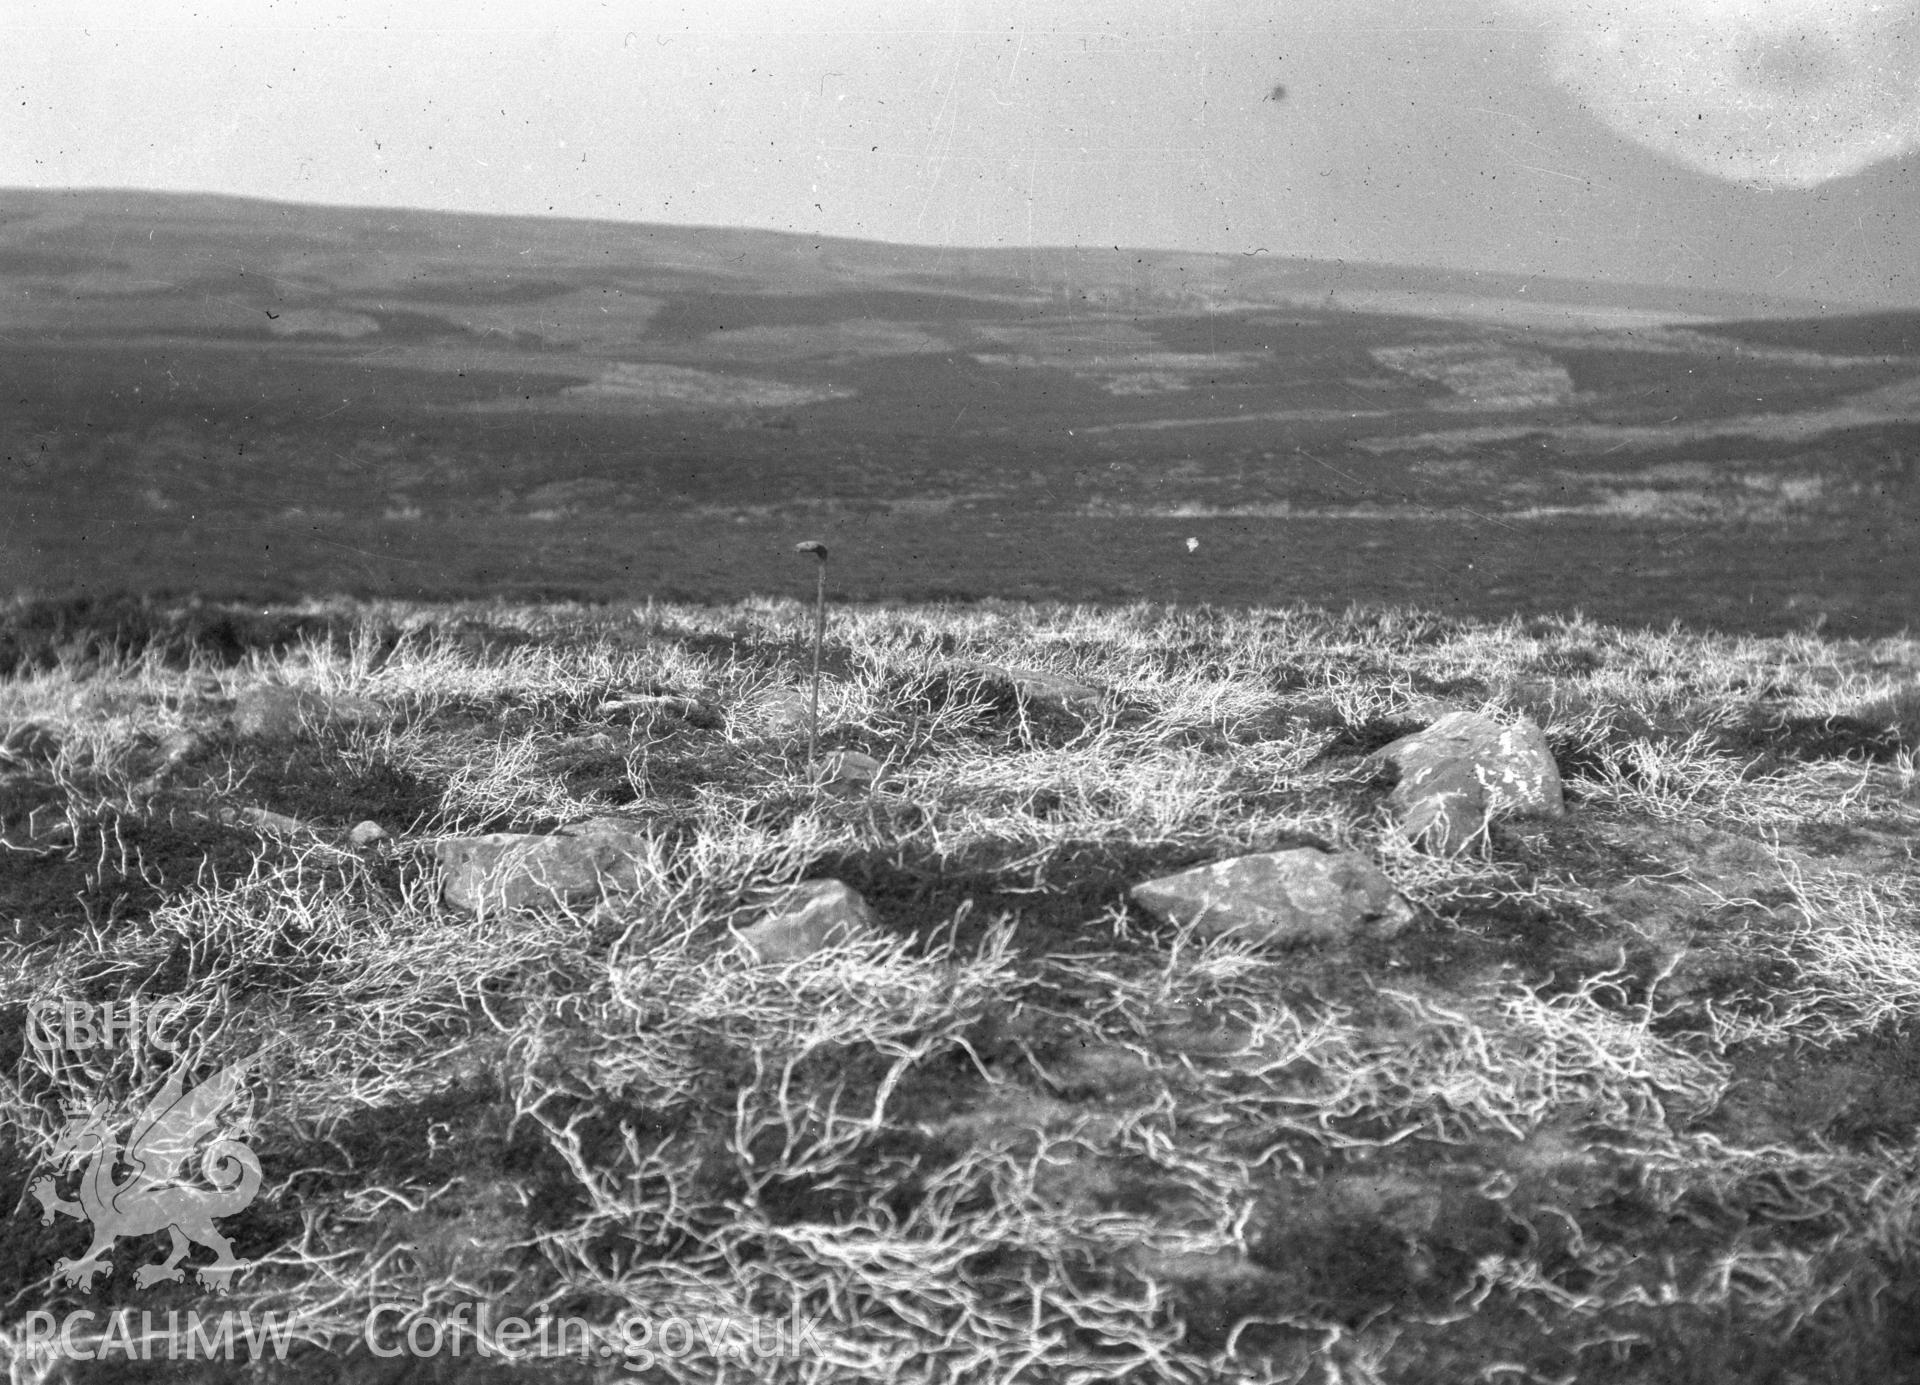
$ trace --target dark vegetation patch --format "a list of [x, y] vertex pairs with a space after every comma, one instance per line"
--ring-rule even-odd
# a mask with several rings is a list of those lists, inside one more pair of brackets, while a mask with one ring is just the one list
[[1061, 748], [1087, 733], [1092, 709], [1025, 692], [1013, 680], [998, 670], [957, 667], [937, 669], [927, 674], [892, 675], [888, 680], [889, 699], [906, 720], [910, 740], [921, 722], [936, 717], [981, 742], [1021, 748]]
[[1834, 355], [1920, 355], [1920, 314], [1908, 310], [1811, 318], [1774, 318], [1696, 325], [1691, 330], [1764, 346], [1819, 352]]
[[429, 782], [409, 769], [382, 758], [347, 757], [326, 741], [293, 744], [281, 757], [251, 756], [231, 790], [222, 789], [222, 797], [235, 798], [325, 829], [344, 830], [367, 818], [377, 821], [394, 833], [407, 834], [427, 824], [439, 810], [444, 786]]
[[808, 871], [811, 878], [836, 878], [854, 887], [891, 926], [930, 944], [952, 940], [964, 952], [975, 946], [997, 919], [1010, 915], [1017, 923], [1016, 944], [1029, 955], [1078, 950], [1107, 941], [1096, 934], [1097, 921], [1111, 908], [1127, 903], [1127, 891], [1139, 881], [1182, 870], [1212, 858], [1206, 849], [1180, 844], [1147, 845], [1123, 842], [1089, 842], [1066, 845], [1010, 877], [1008, 862], [983, 849], [961, 859], [908, 852], [833, 854], [818, 859]]
[[131, 268], [126, 262], [99, 255], [82, 252], [65, 252], [21, 246], [9, 246], [0, 250], [0, 274], [13, 274], [37, 276], [62, 276], [98, 271], [126, 270]]
[[16, 599], [0, 617], [0, 677], [54, 668], [63, 661], [81, 667], [153, 654], [169, 667], [185, 667], [195, 655], [220, 665], [235, 665], [254, 652], [278, 654], [308, 641], [340, 648], [360, 623], [356, 617], [258, 610], [236, 605], [163, 603], [149, 597], [125, 596]]
[[1888, 724], [1853, 715], [1786, 715], [1757, 706], [1739, 723], [1722, 731], [1717, 738], [1726, 754], [1798, 761], [1856, 758], [1879, 762], [1892, 761], [1903, 748], [1900, 730]]
[[193, 810], [131, 813], [91, 803], [83, 807], [78, 831], [35, 853], [8, 851], [0, 871], [0, 916], [17, 921], [16, 937], [28, 942], [57, 944], [68, 930], [82, 926], [112, 931], [144, 915], [196, 882], [244, 877], [259, 858], [263, 842], [257, 833], [219, 823]]
[[1321, 758], [1356, 758], [1368, 756], [1404, 737], [1425, 729], [1432, 723], [1429, 718], [1397, 716], [1373, 716], [1359, 722], [1347, 722], [1338, 727], [1321, 752]]
[[1522, 671], [1561, 677], [1579, 676], [1592, 673], [1606, 666], [1607, 658], [1603, 650], [1586, 645], [1572, 645], [1547, 651], [1521, 666]]
[[1749, 1048], [1734, 1054], [1735, 1085], [1713, 1123], [1744, 1139], [1756, 1142], [1806, 1134], [1854, 1148], [1907, 1147], [1920, 1135], [1920, 1035], [1907, 1026], [1858, 1037], [1821, 1049]]

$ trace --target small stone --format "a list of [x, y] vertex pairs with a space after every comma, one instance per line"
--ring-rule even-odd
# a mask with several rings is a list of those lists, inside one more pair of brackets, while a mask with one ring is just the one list
[[372, 820], [363, 820], [350, 829], [349, 838], [352, 844], [357, 847], [367, 847], [376, 843], [390, 841], [392, 836], [381, 824]]
[[36, 763], [50, 765], [60, 754], [61, 742], [57, 734], [47, 727], [32, 721], [10, 725], [0, 737], [0, 766], [21, 767]]
[[621, 717], [639, 723], [654, 723], [677, 720], [702, 729], [717, 729], [724, 724], [724, 716], [718, 706], [701, 698], [670, 694], [639, 694], [610, 700], [601, 704], [599, 713], [611, 717]]
[[1155, 917], [1177, 926], [1190, 923], [1209, 936], [1231, 935], [1279, 946], [1344, 941], [1358, 935], [1390, 938], [1410, 923], [1414, 912], [1383, 873], [1367, 858], [1351, 852], [1331, 854], [1305, 847], [1228, 859], [1135, 886], [1131, 897]]
[[1387, 803], [1409, 838], [1441, 853], [1458, 852], [1483, 832], [1494, 818], [1515, 814], [1562, 815], [1565, 811], [1560, 776], [1542, 730], [1524, 717], [1510, 727], [1479, 713], [1451, 712], [1426, 729], [1396, 741], [1369, 756], [1369, 765], [1391, 764], [1400, 772]]
[[388, 713], [380, 703], [367, 698], [344, 695], [335, 696], [274, 684], [261, 684], [240, 692], [233, 714], [234, 730], [241, 735], [283, 739], [298, 734], [304, 727], [334, 724], [364, 724], [384, 719]]
[[822, 787], [835, 792], [852, 794], [870, 790], [882, 768], [882, 762], [859, 751], [842, 751], [833, 753], [823, 758], [818, 768], [817, 781]]
[[164, 734], [159, 743], [163, 768], [170, 770], [177, 767], [200, 752], [205, 746], [200, 735], [191, 730], [178, 729]]
[[1101, 689], [1070, 677], [1047, 671], [975, 661], [953, 663], [953, 669], [1010, 684], [1018, 696], [1031, 702], [1064, 711], [1084, 712], [1096, 709], [1102, 698]]
[[535, 637], [523, 631], [493, 626], [475, 620], [461, 620], [436, 631], [439, 640], [481, 662], [533, 643]]
[[498, 833], [440, 840], [434, 852], [444, 873], [443, 898], [457, 907], [477, 912], [589, 900], [607, 891], [628, 891], [638, 887], [640, 857], [647, 852], [651, 840], [643, 828], [627, 819], [593, 819], [549, 834]]
[[751, 702], [749, 710], [764, 734], [779, 735], [804, 734], [809, 728], [812, 712], [810, 695], [793, 688], [777, 687], [763, 692]]
[[763, 963], [787, 963], [803, 959], [827, 947], [873, 933], [877, 918], [858, 892], [838, 880], [818, 880], [798, 884], [776, 901], [766, 919], [736, 933], [737, 939]]
[[271, 835], [286, 836], [315, 835], [315, 828], [296, 818], [252, 805], [240, 805], [217, 810], [215, 814], [217, 819], [231, 826], [249, 827]]

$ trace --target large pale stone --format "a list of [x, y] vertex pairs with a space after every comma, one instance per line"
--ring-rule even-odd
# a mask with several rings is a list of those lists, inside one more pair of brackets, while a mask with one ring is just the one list
[[1138, 885], [1132, 890], [1133, 899], [1159, 919], [1178, 925], [1191, 923], [1207, 934], [1238, 936], [1277, 945], [1342, 941], [1358, 935], [1389, 937], [1403, 929], [1412, 918], [1412, 909], [1375, 865], [1355, 852], [1331, 854], [1308, 847], [1229, 859]]
[[790, 889], [775, 903], [769, 917], [737, 933], [737, 938], [762, 963], [784, 963], [800, 960], [831, 945], [872, 933], [876, 923], [875, 915], [857, 891], [837, 880], [807, 881]]
[[631, 890], [638, 885], [638, 860], [647, 850], [648, 836], [636, 823], [623, 819], [607, 818], [580, 823], [547, 835], [510, 833], [442, 839], [434, 849], [443, 873], [443, 897], [451, 904], [471, 911], [508, 909], [597, 898], [602, 892]]
[[1560, 777], [1542, 730], [1528, 719], [1507, 726], [1482, 714], [1454, 711], [1422, 731], [1393, 742], [1370, 757], [1370, 763], [1391, 764], [1399, 770], [1399, 779], [1387, 802], [1408, 837], [1440, 853], [1459, 851], [1477, 837], [1494, 818], [1517, 814], [1559, 816], [1565, 811]]

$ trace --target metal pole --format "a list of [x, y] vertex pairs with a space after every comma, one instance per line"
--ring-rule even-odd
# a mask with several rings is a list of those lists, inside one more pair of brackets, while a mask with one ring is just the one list
[[825, 585], [828, 548], [818, 541], [804, 541], [795, 545], [795, 551], [812, 554], [818, 562], [811, 704], [809, 721], [808, 762], [809, 775], [813, 774], [817, 760], [821, 663], [825, 624]]
[[825, 589], [826, 561], [823, 553], [818, 570], [815, 633], [813, 657], [808, 763], [810, 772], [814, 769], [817, 759], [822, 650], [825, 626]]

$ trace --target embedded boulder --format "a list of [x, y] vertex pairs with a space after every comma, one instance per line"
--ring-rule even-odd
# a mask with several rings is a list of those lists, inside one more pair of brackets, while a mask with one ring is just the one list
[[1130, 892], [1137, 903], [1165, 923], [1193, 926], [1211, 936], [1231, 935], [1277, 946], [1339, 942], [1358, 937], [1391, 937], [1405, 928], [1414, 915], [1411, 907], [1374, 863], [1354, 852], [1328, 853], [1307, 847], [1227, 859], [1138, 885]]
[[1423, 730], [1395, 741], [1369, 756], [1368, 765], [1396, 768], [1399, 778], [1387, 801], [1407, 837], [1433, 850], [1447, 854], [1463, 849], [1497, 817], [1524, 814], [1557, 817], [1565, 812], [1561, 780], [1543, 731], [1527, 718], [1507, 726], [1483, 714], [1453, 711]]
[[635, 890], [640, 877], [639, 859], [647, 853], [651, 839], [641, 826], [627, 819], [605, 818], [578, 823], [549, 834], [495, 833], [472, 837], [443, 839], [435, 845], [435, 855], [443, 873], [442, 893], [447, 903], [476, 912], [585, 901], [605, 893]]
[[838, 880], [816, 880], [796, 885], [776, 900], [768, 918], [736, 933], [736, 937], [761, 963], [786, 963], [801, 960], [831, 945], [872, 934], [878, 921], [860, 894]]

